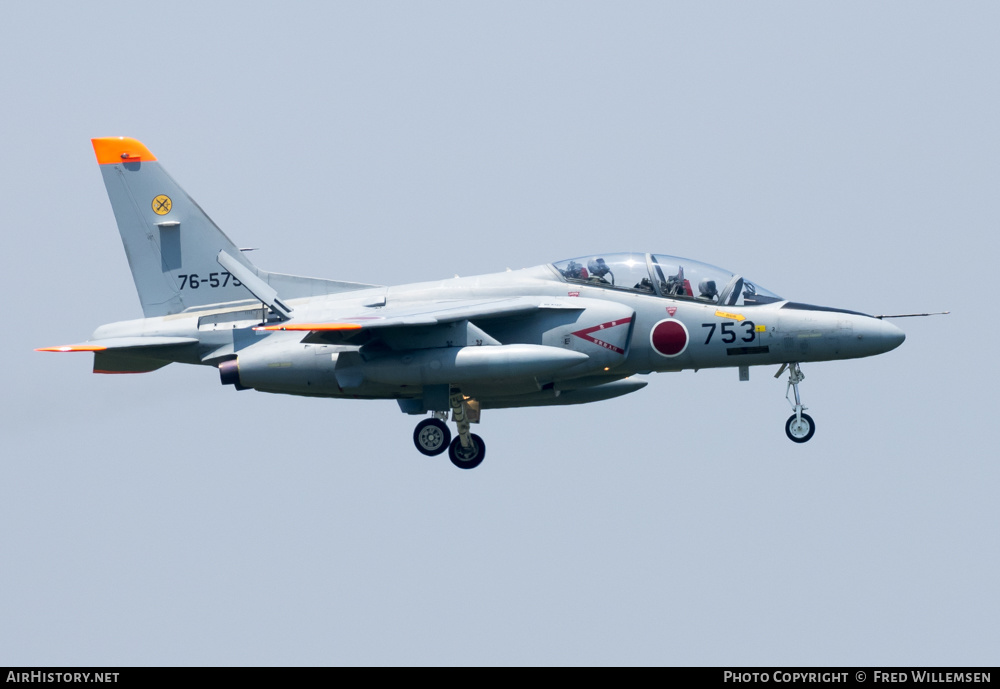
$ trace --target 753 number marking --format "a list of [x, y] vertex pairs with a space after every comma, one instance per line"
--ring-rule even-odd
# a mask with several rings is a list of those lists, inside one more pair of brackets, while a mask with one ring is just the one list
[[181, 280], [181, 284], [180, 289], [198, 289], [202, 287], [215, 288], [228, 286], [231, 282], [233, 286], [240, 286], [243, 284], [227, 271], [210, 273], [207, 278], [203, 278], [196, 274], [177, 275]]
[[738, 323], [727, 322], [720, 325], [716, 323], [703, 323], [702, 328], [709, 328], [704, 344], [709, 344], [716, 332], [717, 326], [720, 332], [722, 343], [731, 344], [735, 342], [740, 334], [736, 329], [740, 327], [745, 329], [743, 335], [740, 340], [746, 343], [753, 342], [756, 338], [756, 333], [755, 324], [748, 320]]

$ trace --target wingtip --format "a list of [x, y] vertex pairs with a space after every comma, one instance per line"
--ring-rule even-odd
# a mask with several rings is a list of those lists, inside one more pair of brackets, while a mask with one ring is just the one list
[[133, 138], [125, 137], [106, 137], [102, 138], [92, 138], [92, 143], [99, 165], [127, 162], [145, 162], [156, 161], [156, 158], [143, 143]]

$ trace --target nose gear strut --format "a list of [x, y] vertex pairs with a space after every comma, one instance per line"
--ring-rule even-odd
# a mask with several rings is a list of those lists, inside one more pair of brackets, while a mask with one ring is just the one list
[[[805, 407], [801, 402], [798, 386], [805, 378], [797, 362], [783, 364], [774, 377], [779, 378], [787, 367], [789, 374], [786, 390], [786, 399], [793, 408], [794, 414], [786, 421], [785, 428], [787, 437], [797, 443], [805, 443], [813, 437], [816, 427], [812, 417], [804, 413]], [[794, 404], [788, 396], [793, 390], [795, 399]]]

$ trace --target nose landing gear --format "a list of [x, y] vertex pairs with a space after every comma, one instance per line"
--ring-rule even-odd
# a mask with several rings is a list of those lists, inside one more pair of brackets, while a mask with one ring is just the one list
[[794, 414], [787, 420], [785, 426], [786, 434], [788, 438], [797, 443], [803, 443], [811, 439], [815, 431], [815, 423], [812, 418], [807, 414], [802, 413], [798, 415]]
[[456, 466], [463, 469], [471, 469], [480, 465], [485, 457], [485, 443], [480, 436], [470, 432], [470, 420], [467, 413], [465, 399], [458, 389], [453, 388], [449, 400], [452, 411], [452, 418], [456, 425], [458, 435], [454, 439], [445, 422], [448, 416], [447, 412], [435, 412], [433, 416], [420, 422], [416, 427], [413, 436], [414, 443], [418, 451], [427, 456], [436, 456], [448, 450], [450, 460]]
[[[787, 437], [795, 443], [805, 443], [813, 437], [816, 426], [814, 420], [807, 414], [803, 413], [806, 408], [801, 402], [798, 385], [805, 378], [798, 363], [782, 364], [775, 377], [780, 377], [787, 367], [789, 372], [788, 383], [786, 389], [786, 397], [795, 412], [786, 422], [785, 429]], [[789, 398], [789, 394], [794, 391], [794, 404]]]

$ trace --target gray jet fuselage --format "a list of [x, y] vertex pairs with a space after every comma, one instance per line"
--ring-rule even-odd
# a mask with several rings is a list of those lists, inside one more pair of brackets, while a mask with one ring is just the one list
[[[396, 400], [404, 414], [430, 414], [413, 432], [417, 450], [431, 456], [447, 451], [455, 466], [472, 469], [484, 460], [485, 443], [470, 431], [482, 409], [577, 404], [608, 399], [640, 390], [647, 384], [638, 374], [736, 366], [745, 381], [751, 366], [778, 365], [789, 371], [787, 394], [794, 389], [793, 415], [786, 424], [787, 437], [798, 443], [809, 441], [816, 427], [799, 399], [800, 363], [871, 356], [896, 348], [904, 339], [903, 331], [875, 316], [789, 302], [741, 276], [706, 264], [669, 255], [637, 253], [598, 254], [515, 271], [387, 287], [272, 273], [258, 269], [164, 170], [154, 155], [136, 139], [115, 137], [92, 140], [145, 317], [99, 327], [89, 342], [42, 349], [60, 352], [93, 351], [95, 373], [143, 373], [177, 362], [217, 367], [223, 384], [275, 393], [339, 398]], [[453, 441], [444, 421], [450, 413], [459, 434]]]
[[[516, 297], [536, 300], [540, 307], [525, 315], [467, 319], [501, 345], [537, 345], [586, 355], [579, 361], [525, 369], [525, 362], [491, 376], [489, 372], [463, 381], [463, 392], [491, 407], [490, 398], [537, 392], [549, 384], [559, 383], [564, 389], [573, 389], [572, 380], [583, 379], [587, 387], [643, 373], [812, 362], [865, 357], [888, 351], [902, 343], [905, 334], [891, 323], [863, 314], [781, 301], [757, 305], [732, 306], [612, 289], [603, 285], [570, 283], [549, 265], [521, 270], [288, 300], [297, 321], [322, 323], [344, 319], [346, 313], [376, 321], [385, 309], [430, 306], [440, 312], [469, 300], [502, 302]], [[214, 353], [232, 352], [250, 362], [243, 385], [265, 391], [316, 396], [395, 399], [420, 397], [422, 386], [461, 382], [434, 375], [450, 358], [467, 354], [467, 347], [497, 346], [470, 339], [450, 325], [406, 325], [388, 347], [367, 344], [303, 342], [303, 332], [254, 330], [261, 322], [261, 306], [248, 302], [192, 312], [106, 325], [94, 332], [94, 339], [159, 336], [197, 339], [197, 347], [183, 347], [170, 358], [185, 363], [217, 363]], [[346, 387], [336, 380], [337, 359], [344, 353], [360, 353], [358, 384]], [[228, 320], [234, 312], [244, 314], [243, 320]], [[416, 352], [431, 353], [421, 359]]]

